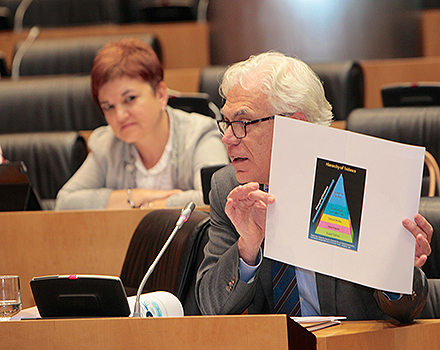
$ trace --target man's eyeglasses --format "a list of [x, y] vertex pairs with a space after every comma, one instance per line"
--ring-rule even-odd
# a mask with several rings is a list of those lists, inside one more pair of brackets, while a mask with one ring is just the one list
[[265, 121], [271, 120], [275, 118], [275, 115], [270, 116], [250, 121], [237, 120], [235, 121], [217, 120], [217, 124], [220, 132], [223, 137], [228, 127], [231, 126], [233, 134], [237, 139], [241, 139], [246, 137], [247, 133], [246, 127], [249, 125], [259, 123]]

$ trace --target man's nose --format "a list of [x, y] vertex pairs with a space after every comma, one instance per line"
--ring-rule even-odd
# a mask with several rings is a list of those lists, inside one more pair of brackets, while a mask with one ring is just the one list
[[235, 145], [239, 143], [240, 141], [240, 139], [236, 138], [232, 130], [232, 126], [229, 126], [224, 133], [223, 137], [222, 138], [222, 142], [226, 145]]

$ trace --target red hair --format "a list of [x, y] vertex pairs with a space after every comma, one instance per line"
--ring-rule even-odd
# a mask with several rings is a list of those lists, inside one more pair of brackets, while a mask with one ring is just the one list
[[155, 92], [158, 85], [163, 79], [163, 68], [155, 52], [151, 46], [142, 40], [134, 38], [126, 38], [115, 42], [111, 42], [105, 45], [97, 54], [94, 60], [91, 71], [91, 85], [93, 98], [98, 104], [98, 93], [101, 87], [110, 80], [124, 76], [128, 76], [134, 78], [140, 78], [151, 85]]

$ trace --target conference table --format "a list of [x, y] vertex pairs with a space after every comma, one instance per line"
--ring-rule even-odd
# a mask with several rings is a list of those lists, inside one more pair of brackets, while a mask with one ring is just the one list
[[[108, 210], [33, 211], [11, 212], [0, 212], [0, 275], [11, 274], [20, 276], [23, 308], [28, 308], [35, 305], [29, 283], [33, 277], [49, 275], [56, 275], [85, 274], [119, 276], [132, 235], [141, 219], [151, 211], [151, 209], [106, 209]], [[208, 206], [199, 206], [195, 210], [210, 211]]]
[[86, 349], [182, 349], [246, 349], [259, 350], [296, 349], [307, 350], [311, 349], [328, 350], [377, 349], [384, 350], [393, 349], [397, 350], [440, 349], [440, 320], [420, 320], [408, 325], [401, 325], [386, 321], [344, 321], [340, 324], [319, 330], [312, 333], [283, 315], [233, 315], [229, 316], [194, 316], [162, 318], [97, 318], [30, 320], [9, 321], [0, 323], [0, 336], [2, 349]]
[[[419, 320], [407, 325], [383, 321], [344, 321], [338, 325], [319, 330], [312, 333], [283, 315], [232, 315], [228, 316], [188, 316], [176, 318], [86, 318], [25, 320], [0, 322], [0, 348], [11, 349], [178, 349], [224, 349], [230, 347], [236, 349], [317, 349], [321, 350], [368, 349], [440, 349], [440, 320]], [[39, 212], [0, 212], [0, 236], [2, 240], [0, 247], [0, 274], [19, 274], [22, 282], [23, 307], [27, 308], [35, 305], [28, 283], [32, 277], [51, 274], [92, 274], [119, 275], [131, 236], [138, 223], [150, 210], [121, 210], [47, 211]], [[198, 210], [209, 210], [209, 208], [198, 208]]]

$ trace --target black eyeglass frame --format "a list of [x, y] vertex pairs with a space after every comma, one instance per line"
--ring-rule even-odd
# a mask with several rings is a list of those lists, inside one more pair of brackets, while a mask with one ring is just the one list
[[[239, 120], [231, 121], [227, 121], [223, 119], [221, 120], [217, 120], [218, 129], [223, 137], [225, 133], [229, 126], [233, 127], [232, 128], [232, 131], [234, 135], [237, 139], [242, 139], [246, 137], [247, 135], [247, 128], [245, 128], [249, 125], [258, 123], [274, 119], [276, 115], [271, 115], [273, 116], [264, 117], [259, 119], [248, 121]], [[239, 123], [243, 126], [244, 134], [243, 136], [237, 136], [234, 129], [233, 124], [235, 123]], [[226, 127], [223, 132], [223, 130], [220, 125], [222, 123], [226, 123]], [[282, 114], [279, 116], [283, 116]]]

